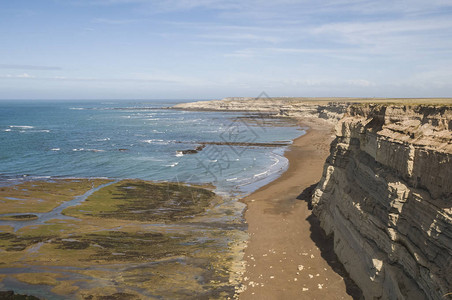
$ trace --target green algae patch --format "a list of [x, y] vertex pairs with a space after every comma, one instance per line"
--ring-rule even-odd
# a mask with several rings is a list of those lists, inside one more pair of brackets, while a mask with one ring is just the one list
[[82, 195], [91, 189], [105, 183], [111, 182], [111, 180], [103, 179], [59, 179], [51, 181], [29, 181], [17, 185], [11, 186], [0, 187], [0, 211], [2, 214], [17, 213], [39, 213], [48, 212], [60, 205], [63, 202], [71, 200], [76, 196]]
[[59, 284], [57, 279], [60, 275], [52, 273], [22, 273], [20, 274], [15, 274], [14, 277], [18, 280], [22, 282], [34, 285], [55, 285]]
[[66, 295], [73, 294], [80, 289], [79, 288], [76, 284], [78, 282], [73, 280], [68, 280], [66, 281], [61, 281], [61, 283], [54, 287], [51, 291], [56, 294], [61, 295]]
[[81, 217], [86, 216], [117, 219], [145, 221], [178, 221], [191, 218], [204, 212], [211, 203], [216, 194], [208, 190], [198, 187], [187, 186], [174, 183], [153, 183], [142, 181], [136, 181], [126, 180], [108, 186], [94, 193], [84, 201], [81, 205], [64, 210], [63, 214], [76, 217]]
[[[191, 186], [169, 183], [155, 183], [138, 180], [123, 180], [103, 187], [95, 192], [79, 205], [66, 208], [62, 213], [73, 218], [53, 219], [39, 223], [39, 213], [37, 222], [14, 231], [14, 227], [6, 226], [0, 227], [0, 277], [3, 270], [18, 270], [11, 273], [6, 272], [3, 276], [12, 278], [31, 286], [48, 285], [49, 298], [92, 299], [148, 299], [152, 298], [173, 299], [222, 299], [234, 297], [235, 287], [238, 282], [236, 265], [240, 258], [237, 242], [245, 235], [231, 210], [234, 205], [228, 204], [212, 192], [199, 186]], [[20, 293], [32, 294], [33, 288], [29, 290], [16, 290]], [[20, 216], [31, 212], [11, 212]], [[60, 185], [59, 193], [64, 195], [64, 188]], [[24, 220], [10, 220], [11, 224]]]

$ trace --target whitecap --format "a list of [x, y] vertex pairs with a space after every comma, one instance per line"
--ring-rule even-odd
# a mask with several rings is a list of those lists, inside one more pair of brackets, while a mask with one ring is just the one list
[[72, 110], [85, 110], [85, 108], [75, 107], [72, 107], [68, 109]]
[[11, 125], [8, 127], [13, 128], [27, 129], [31, 129], [35, 127], [32, 126], [24, 126], [20, 125], [22, 126], [16, 125]]
[[226, 179], [226, 181], [235, 181], [239, 178], [235, 177], [233, 178]]
[[93, 149], [86, 149], [86, 151], [95, 152], [105, 152], [105, 150]]
[[12, 131], [10, 130], [12, 129], [6, 129], [3, 131], [8, 132]]
[[77, 148], [71, 150], [74, 151], [84, 151], [84, 148], [75, 149]]
[[178, 165], [179, 163], [180, 162], [177, 162], [167, 165], [164, 166], [170, 167], [174, 167]]
[[176, 151], [176, 155], [174, 156], [178, 157], [182, 157], [184, 154], [180, 151]]
[[156, 142], [162, 142], [165, 140], [159, 139], [149, 139], [147, 140], [141, 140], [141, 142], [148, 143], [150, 144]]
[[60, 148], [52, 148], [51, 151], [60, 151]]

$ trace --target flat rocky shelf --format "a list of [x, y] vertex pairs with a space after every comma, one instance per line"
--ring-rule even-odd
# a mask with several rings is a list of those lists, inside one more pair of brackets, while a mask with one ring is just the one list
[[[32, 181], [0, 189], [0, 208], [8, 213], [0, 225], [0, 289], [47, 299], [128, 299], [149, 298], [182, 299], [188, 297], [218, 299], [233, 298], [238, 281], [234, 280], [239, 244], [245, 237], [244, 227], [240, 217], [235, 216], [231, 204], [204, 187], [174, 183], [158, 183], [139, 180], [126, 180], [116, 181], [96, 179], [59, 180], [47, 181]], [[58, 211], [53, 219], [46, 219], [47, 214]], [[84, 198], [72, 205], [64, 205], [80, 198], [82, 194]]]

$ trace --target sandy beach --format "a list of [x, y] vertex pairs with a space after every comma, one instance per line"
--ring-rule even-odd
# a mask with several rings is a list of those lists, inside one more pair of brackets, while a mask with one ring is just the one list
[[243, 280], [246, 290], [240, 294], [240, 299], [353, 299], [350, 294], [355, 295], [359, 293], [354, 286], [347, 278], [340, 263], [338, 263], [332, 248], [332, 240], [326, 238], [317, 221], [312, 215], [307, 203], [312, 185], [318, 182], [321, 176], [325, 160], [329, 152], [329, 145], [333, 138], [332, 126], [315, 123], [302, 123], [311, 127], [306, 134], [295, 140], [293, 144], [285, 154], [289, 161], [289, 168], [282, 176], [243, 199], [248, 206], [245, 215], [249, 228], [250, 239], [244, 257], [247, 265]]

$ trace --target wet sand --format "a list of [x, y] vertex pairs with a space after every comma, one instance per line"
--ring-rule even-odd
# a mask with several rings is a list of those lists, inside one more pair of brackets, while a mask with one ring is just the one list
[[323, 124], [303, 122], [310, 127], [306, 135], [295, 140], [293, 144], [285, 154], [289, 161], [289, 168], [282, 176], [243, 199], [247, 206], [245, 218], [249, 226], [248, 230], [250, 237], [244, 256], [247, 267], [242, 280], [247, 289], [240, 294], [240, 299], [353, 299], [348, 293], [359, 293], [348, 279], [344, 279], [340, 274], [346, 276], [341, 265], [337, 261], [332, 248], [332, 240], [326, 238], [317, 221], [308, 208], [307, 200], [314, 184], [320, 180], [325, 160], [329, 152], [329, 145], [333, 138], [332, 126]]

